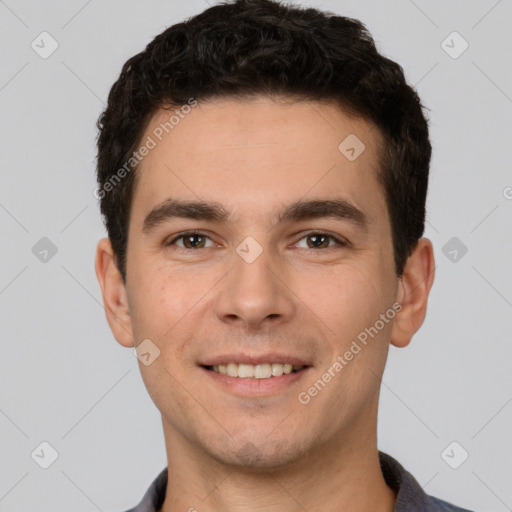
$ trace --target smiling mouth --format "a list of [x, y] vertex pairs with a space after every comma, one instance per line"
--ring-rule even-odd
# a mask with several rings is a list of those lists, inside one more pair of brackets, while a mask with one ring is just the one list
[[247, 364], [228, 363], [210, 366], [206, 365], [203, 367], [210, 371], [231, 377], [246, 379], [266, 379], [278, 377], [293, 373], [297, 373], [308, 367], [303, 365], [299, 366], [293, 365], [289, 363], [275, 363], [259, 364], [255, 365]]

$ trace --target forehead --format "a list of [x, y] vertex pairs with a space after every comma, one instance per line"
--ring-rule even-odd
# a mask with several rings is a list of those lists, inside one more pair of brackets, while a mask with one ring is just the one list
[[193, 107], [183, 108], [179, 106], [157, 112], [150, 121], [141, 139], [143, 144], [150, 141], [152, 148], [138, 166], [133, 203], [142, 204], [145, 210], [171, 196], [189, 199], [220, 200], [229, 208], [235, 204], [259, 209], [263, 204], [268, 211], [271, 203], [278, 205], [310, 195], [333, 199], [342, 196], [356, 204], [371, 195], [374, 209], [385, 207], [384, 194], [377, 177], [380, 151], [382, 147], [382, 136], [375, 126], [361, 118], [348, 115], [334, 102], [299, 102], [284, 98], [254, 97], [249, 100], [217, 99], [199, 103]]
[[311, 149], [311, 142], [318, 142], [316, 134], [320, 135], [325, 142], [319, 150], [325, 150], [328, 145], [335, 151], [339, 150], [338, 145], [340, 137], [347, 135], [359, 135], [361, 139], [366, 139], [368, 148], [367, 156], [373, 152], [377, 145], [382, 146], [382, 135], [375, 125], [361, 117], [348, 114], [340, 105], [333, 101], [300, 101], [285, 97], [254, 96], [246, 99], [224, 98], [216, 98], [201, 102], [192, 107], [187, 104], [160, 109], [154, 114], [143, 135], [152, 137], [156, 143], [165, 142], [165, 147], [177, 146], [184, 140], [188, 139], [188, 148], [191, 152], [199, 147], [204, 152], [217, 150], [220, 146], [227, 149], [246, 149], [250, 145], [265, 144], [271, 146], [287, 144], [295, 145], [297, 153]]

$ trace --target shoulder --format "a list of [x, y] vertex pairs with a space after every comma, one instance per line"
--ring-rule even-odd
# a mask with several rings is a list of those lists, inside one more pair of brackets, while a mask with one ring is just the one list
[[440, 499], [432, 496], [428, 496], [431, 501], [433, 506], [432, 511], [445, 512], [474, 512], [467, 509], [461, 508]]
[[389, 455], [379, 451], [379, 459], [382, 472], [388, 486], [394, 490], [397, 496], [394, 512], [474, 512], [469, 510], [458, 507], [450, 503], [427, 494], [411, 473], [406, 470], [399, 462]]
[[168, 475], [168, 469], [166, 466], [153, 481], [145, 493], [142, 499], [138, 505], [126, 511], [127, 512], [156, 512], [160, 510], [164, 501], [166, 492]]

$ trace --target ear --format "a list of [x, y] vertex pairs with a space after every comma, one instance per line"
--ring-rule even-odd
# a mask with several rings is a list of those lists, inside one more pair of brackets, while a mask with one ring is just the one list
[[108, 322], [112, 332], [117, 341], [122, 345], [126, 347], [130, 347], [134, 346], [134, 341], [132, 332], [130, 312], [127, 297], [126, 288], [121, 275], [118, 269], [114, 252], [110, 241], [107, 237], [99, 241], [96, 254], [95, 269], [102, 293], [106, 316]]
[[401, 277], [397, 294], [397, 301], [403, 306], [395, 317], [390, 342], [397, 347], [404, 347], [408, 345], [412, 337], [416, 333], [423, 323], [425, 318], [428, 298], [434, 280], [435, 270], [435, 263], [432, 242], [426, 238], [419, 239], [412, 253], [407, 260]]

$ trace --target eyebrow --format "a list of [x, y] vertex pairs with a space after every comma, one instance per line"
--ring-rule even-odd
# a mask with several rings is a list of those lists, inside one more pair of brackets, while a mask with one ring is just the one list
[[[368, 218], [361, 210], [346, 200], [342, 199], [320, 200], [298, 201], [287, 206], [277, 214], [274, 221], [278, 224], [323, 218], [331, 218], [348, 221], [366, 231], [368, 224]], [[175, 218], [181, 218], [210, 221], [221, 223], [228, 223], [232, 214], [220, 204], [215, 202], [208, 202], [181, 200], [170, 198], [157, 205], [148, 213], [143, 222], [142, 232], [148, 233], [158, 226]]]

